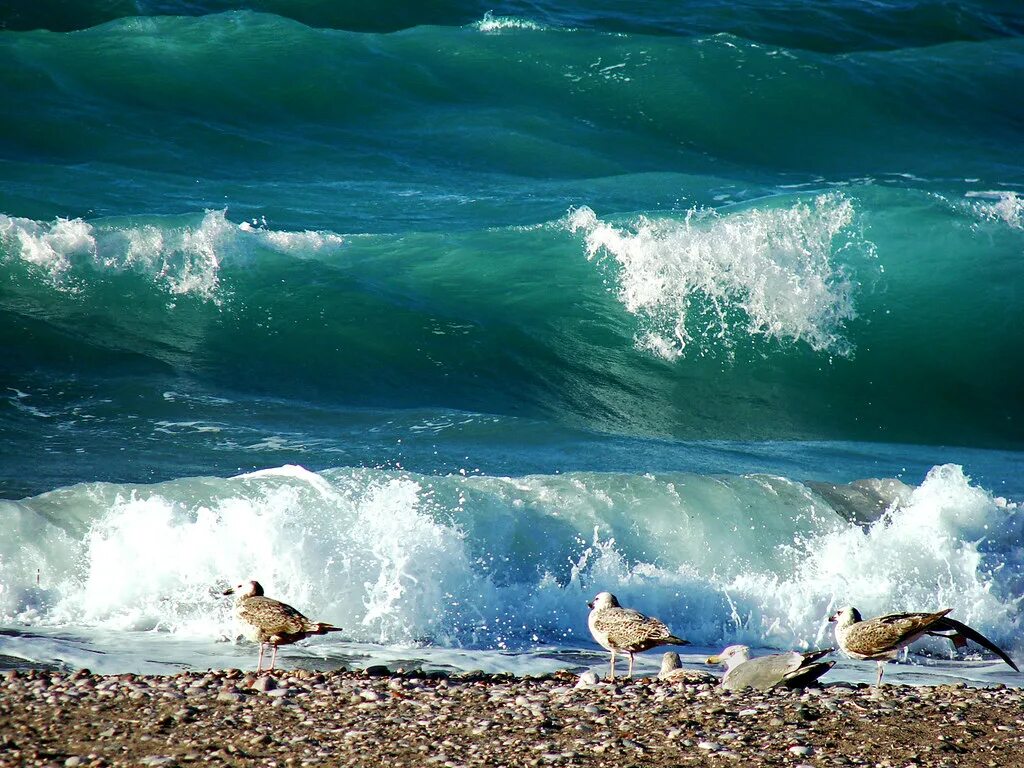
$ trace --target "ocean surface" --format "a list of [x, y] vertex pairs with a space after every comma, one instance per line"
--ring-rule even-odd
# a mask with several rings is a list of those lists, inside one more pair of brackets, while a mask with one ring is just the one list
[[[586, 629], [586, 601], [605, 589], [689, 638], [688, 664], [734, 641], [762, 650], [831, 646], [830, 612], [849, 603], [865, 614], [946, 608], [1024, 661], [1024, 99], [1024, 5], [1006, 0], [727, 0], [595, 2], [113, 0], [105, 2], [0, 2], [0, 667], [36, 665], [138, 673], [255, 665], [255, 647], [239, 642], [223, 588], [246, 579], [345, 632], [282, 649], [282, 664], [327, 669], [343, 664], [539, 672], [607, 663]], [[885, 674], [893, 682], [1024, 682], [994, 657], [933, 639]], [[842, 660], [830, 678], [872, 681], [875, 665]], [[637, 667], [650, 672], [660, 655], [649, 652]]]

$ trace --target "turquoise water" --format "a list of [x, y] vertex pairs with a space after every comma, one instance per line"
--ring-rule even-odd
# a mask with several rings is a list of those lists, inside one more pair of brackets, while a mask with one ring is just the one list
[[[137, 2], [9, 4], [0, 10], [0, 516], [0, 617], [0, 655], [69, 664], [104, 647], [109, 670], [200, 663], [213, 639], [232, 636], [229, 618], [210, 585], [258, 577], [272, 593], [349, 629], [342, 641], [309, 646], [333, 657], [406, 658], [452, 666], [585, 664], [592, 649], [582, 604], [601, 588], [662, 616], [707, 648], [739, 640], [761, 647], [805, 647], [832, 640], [822, 617], [847, 602], [867, 613], [943, 607], [1018, 653], [1020, 617], [1024, 315], [1024, 106], [1013, 95], [1024, 81], [1024, 12], [1013, 3], [863, 2], [504, 4]], [[1005, 666], [980, 677], [1016, 682]]]

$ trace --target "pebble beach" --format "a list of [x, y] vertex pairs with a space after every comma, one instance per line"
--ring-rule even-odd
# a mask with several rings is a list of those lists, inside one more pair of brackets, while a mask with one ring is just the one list
[[646, 678], [598, 682], [566, 672], [534, 677], [469, 673], [449, 675], [370, 668], [362, 671], [315, 672], [278, 670], [258, 676], [238, 670], [188, 672], [170, 676], [96, 675], [87, 671], [9, 670], [0, 675], [0, 766], [181, 766], [206, 764], [240, 766], [507, 766], [872, 766], [876, 768], [1018, 766], [1024, 759], [1024, 690], [999, 686], [871, 687], [841, 683], [798, 691], [785, 690], [729, 692], [710, 684], [672, 684]]

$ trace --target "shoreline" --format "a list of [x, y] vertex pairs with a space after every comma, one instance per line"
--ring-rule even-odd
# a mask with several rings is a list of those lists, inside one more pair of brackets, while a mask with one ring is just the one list
[[64, 674], [41, 670], [9, 670], [0, 674], [0, 766], [181, 766], [212, 763], [236, 766], [370, 765], [411, 766], [529, 765], [546, 766], [834, 766], [1013, 766], [1024, 752], [1024, 690], [997, 685], [988, 687], [883, 685], [880, 692], [863, 685], [836, 683], [801, 691], [731, 692], [709, 684], [671, 684], [648, 678], [585, 685], [572, 673], [517, 677], [509, 674], [392, 672], [381, 666], [359, 671], [278, 670], [260, 676], [234, 669], [168, 675], [95, 675], [85, 670]]

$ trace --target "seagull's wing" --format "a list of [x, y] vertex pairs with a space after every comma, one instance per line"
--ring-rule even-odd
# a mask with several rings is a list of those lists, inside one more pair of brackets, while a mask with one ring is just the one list
[[835, 665], [835, 661], [831, 660], [824, 662], [810, 663], [800, 668], [786, 677], [785, 683], [788, 687], [797, 688], [805, 687], [819, 678], [823, 675]]
[[260, 596], [247, 598], [240, 607], [238, 614], [241, 619], [269, 635], [290, 635], [308, 631], [312, 623], [309, 619], [296, 609], [289, 605], [274, 599]]
[[673, 636], [667, 626], [659, 620], [645, 615], [633, 609], [615, 607], [599, 610], [594, 616], [593, 629], [607, 634], [609, 640], [616, 648], [633, 651], [645, 650], [663, 643], [685, 644], [687, 642]]
[[800, 658], [798, 654], [774, 654], [772, 655], [752, 658], [729, 669], [723, 679], [723, 686], [730, 689], [737, 690], [749, 687], [762, 690], [776, 686], [782, 682], [786, 674], [799, 666]]
[[1016, 671], [1020, 671], [1017, 666], [1007, 653], [979, 632], [956, 620], [947, 617], [943, 617], [933, 624], [932, 630], [937, 634], [943, 631], [951, 631], [955, 633], [951, 638], [955, 641], [958, 635], [971, 640], [994, 653]]
[[925, 633], [951, 609], [935, 613], [914, 613], [892, 614], [862, 621], [852, 625], [846, 633], [844, 650], [867, 656], [871, 656], [897, 650]]

